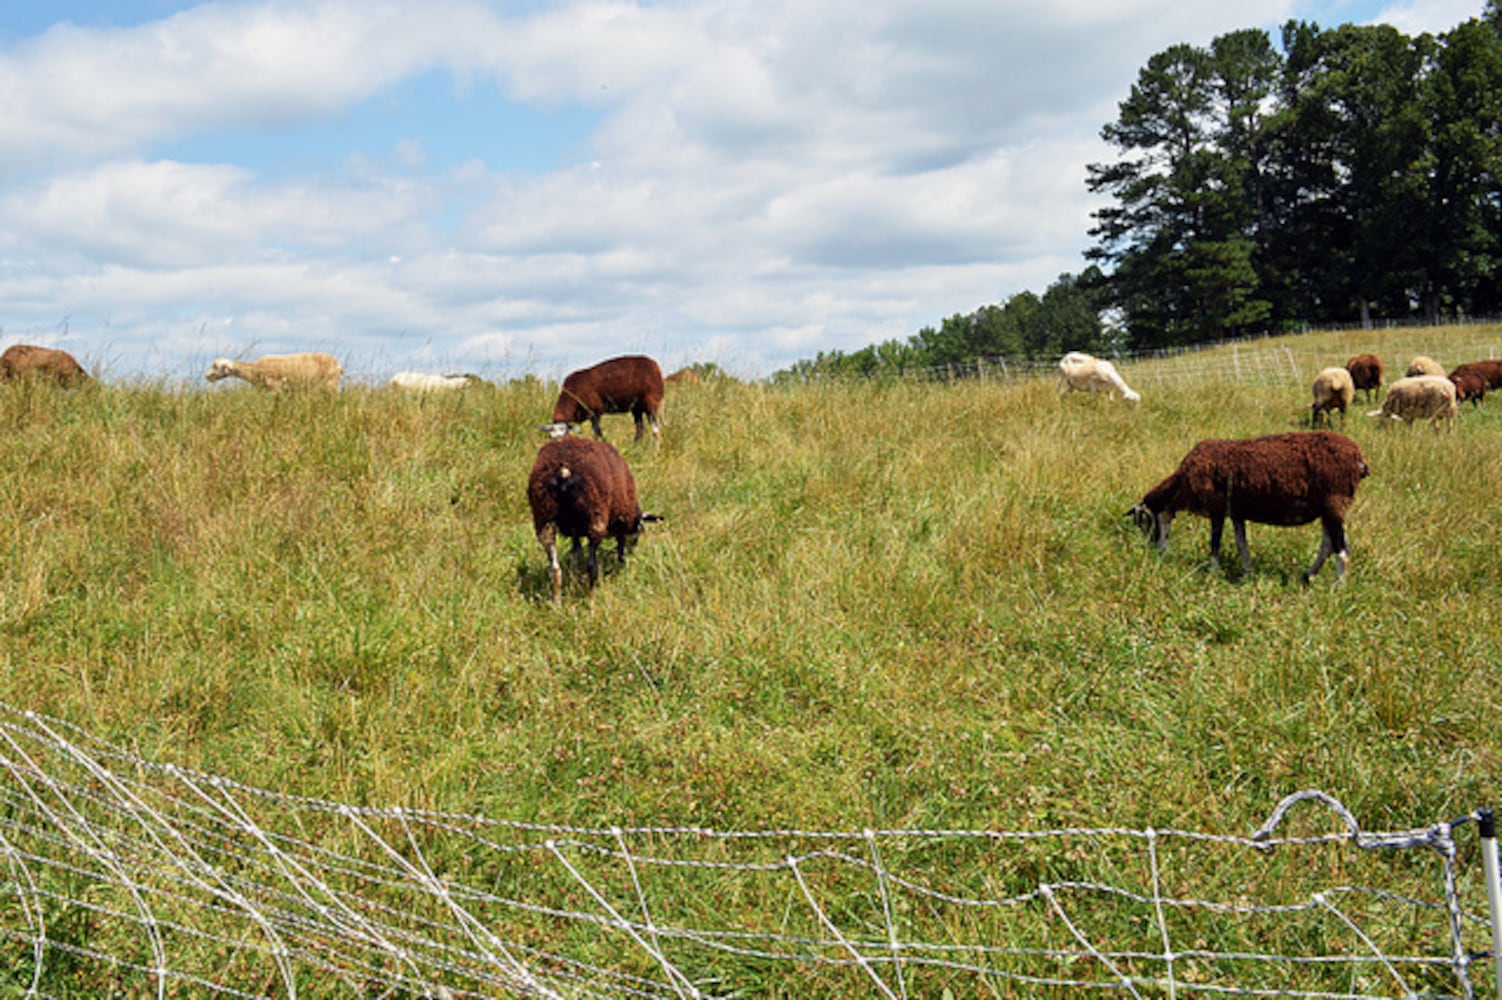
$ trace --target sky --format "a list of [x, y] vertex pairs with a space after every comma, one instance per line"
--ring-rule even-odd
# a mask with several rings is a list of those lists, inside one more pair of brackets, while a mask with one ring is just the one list
[[1095, 198], [1085, 189], [1086, 165], [1112, 159], [1099, 135], [1154, 52], [1252, 26], [1389, 22], [1407, 33], [1441, 32], [1483, 12], [1484, 0], [1248, 0], [1228, 5], [1151, 0], [699, 0], [52, 0], [0, 5], [0, 344], [31, 343], [66, 349], [106, 381], [198, 382], [214, 358], [326, 349], [342, 358], [348, 379], [378, 384], [400, 369], [552, 378], [619, 353], [650, 353], [668, 370], [703, 361], [752, 379], [818, 354], [892, 340], [1083, 270]]

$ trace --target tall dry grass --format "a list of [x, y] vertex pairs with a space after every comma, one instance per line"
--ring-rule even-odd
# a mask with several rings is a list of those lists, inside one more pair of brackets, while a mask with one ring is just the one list
[[1183, 518], [1168, 556], [1152, 554], [1122, 514], [1198, 440], [1298, 428], [1318, 362], [1374, 348], [1398, 368], [1411, 348], [1442, 357], [1492, 349], [1502, 331], [1482, 330], [1316, 335], [1277, 343], [1293, 370], [1281, 382], [1168, 360], [1122, 366], [1146, 397], [1138, 409], [1058, 392], [1051, 381], [833, 384], [786, 388], [724, 380], [672, 392], [660, 450], [631, 444], [627, 417], [605, 419], [634, 469], [644, 505], [666, 517], [591, 596], [576, 576], [554, 608], [525, 505], [525, 479], [552, 401], [547, 387], [526, 383], [427, 400], [356, 387], [328, 397], [134, 387], [68, 393], [34, 385], [1, 390], [0, 701], [58, 716], [152, 757], [307, 796], [580, 825], [674, 824], [739, 829], [1162, 827], [1250, 832], [1282, 794], [1314, 785], [1340, 796], [1368, 825], [1405, 827], [1487, 804], [1497, 779], [1499, 461], [1502, 455], [1502, 399], [1463, 413], [1455, 434], [1375, 424], [1354, 408], [1345, 425], [1374, 466], [1348, 521], [1353, 570], [1342, 588], [1329, 569], [1308, 588], [1297, 581], [1318, 544], [1318, 529], [1251, 527], [1252, 576], [1205, 570], [1205, 522]]

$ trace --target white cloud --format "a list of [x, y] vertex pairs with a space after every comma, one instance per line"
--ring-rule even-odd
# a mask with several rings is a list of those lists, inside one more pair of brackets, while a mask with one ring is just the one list
[[86, 172], [60, 174], [40, 183], [13, 188], [0, 198], [0, 216], [7, 224], [0, 246], [9, 244], [13, 253], [35, 253], [40, 249], [91, 260], [146, 267], [190, 267], [203, 260], [274, 255], [305, 247], [341, 248], [377, 232], [388, 233], [415, 215], [415, 193], [396, 182], [375, 189], [323, 188], [307, 185], [259, 186], [248, 172], [232, 166], [203, 166], [161, 161], [149, 163], [123, 161], [108, 163]]
[[405, 76], [442, 64], [457, 66], [477, 58], [473, 48], [500, 23], [477, 5], [331, 2], [303, 3], [285, 0], [261, 4], [208, 4], [144, 26], [115, 30], [84, 29], [64, 24], [17, 46], [0, 64], [0, 129], [8, 136], [0, 162], [15, 169], [52, 158], [101, 157], [133, 151], [145, 143], [207, 130], [253, 127], [274, 128], [335, 115]]
[[[6, 336], [71, 319], [73, 335], [104, 337], [122, 364], [181, 368], [180, 355], [334, 344], [375, 364], [414, 356], [462, 365], [527, 363], [552, 373], [621, 350], [662, 351], [665, 363], [714, 359], [760, 373], [809, 353], [887, 340], [1080, 269], [1092, 203], [1084, 187], [1084, 163], [1109, 155], [1097, 136], [1150, 54], [1182, 40], [1202, 44], [1224, 31], [1308, 15], [1286, 0], [1257, 0], [1233, 7], [1154, 0], [1067, 0], [1049, 5], [1008, 0], [767, 0], [691, 0], [670, 4], [567, 0], [517, 15], [480, 0], [358, 2], [354, 0], [273, 0], [208, 4], [124, 31], [60, 27], [0, 52], [0, 299], [10, 306]], [[453, 75], [458, 97], [429, 116], [449, 144], [472, 131], [477, 153], [457, 168], [437, 154], [436, 136], [406, 130], [343, 160], [266, 175], [227, 152], [223, 163], [185, 162], [173, 144], [209, 134], [279, 135], [341, 124], [394, 87], [435, 70]], [[591, 107], [602, 116], [577, 157], [547, 173], [497, 170], [480, 152], [499, 99], [544, 112]]]
[[1406, 34], [1413, 35], [1424, 33], [1441, 34], [1463, 21], [1481, 15], [1484, 7], [1484, 0], [1408, 0], [1385, 5], [1376, 20], [1392, 25]]

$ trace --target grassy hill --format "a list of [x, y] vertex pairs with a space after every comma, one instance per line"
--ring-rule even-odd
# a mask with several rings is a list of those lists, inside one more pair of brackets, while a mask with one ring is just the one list
[[1205, 569], [1206, 522], [1183, 516], [1166, 557], [1151, 553], [1123, 513], [1200, 438], [1249, 436], [1299, 428], [1317, 369], [1371, 349], [1397, 374], [1417, 352], [1452, 363], [1502, 354], [1502, 327], [1311, 334], [1120, 366], [1145, 399], [1136, 409], [1078, 395], [1061, 398], [1051, 379], [774, 386], [725, 380], [670, 391], [661, 448], [631, 444], [629, 417], [606, 417], [604, 430], [631, 462], [645, 507], [666, 517], [591, 597], [577, 576], [554, 608], [525, 502], [525, 480], [552, 402], [549, 387], [520, 383], [442, 400], [353, 387], [331, 397], [278, 397], [245, 389], [170, 390], [141, 385], [70, 393], [32, 385], [1, 390], [0, 701], [63, 718], [140, 754], [300, 795], [564, 824], [694, 825], [724, 829], [1162, 827], [1249, 832], [1284, 793], [1313, 785], [1337, 795], [1370, 827], [1404, 827], [1489, 804], [1498, 777], [1499, 565], [1502, 398], [1462, 412], [1453, 435], [1368, 420], [1359, 401], [1344, 425], [1373, 466], [1348, 520], [1352, 573], [1338, 589], [1330, 566], [1307, 588], [1298, 581], [1318, 545], [1318, 529], [1251, 526], [1252, 576]]

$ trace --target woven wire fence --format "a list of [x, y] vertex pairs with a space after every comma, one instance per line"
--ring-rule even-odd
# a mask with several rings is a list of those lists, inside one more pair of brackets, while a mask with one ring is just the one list
[[[1322, 368], [1342, 365], [1353, 355], [1366, 352], [1363, 339], [1370, 331], [1354, 328], [1344, 333], [1345, 350], [1333, 351], [1301, 347], [1285, 338], [1213, 342], [1168, 349], [1106, 354], [1135, 389], [1213, 382], [1307, 388]], [[1489, 326], [1475, 324], [1411, 327], [1411, 335], [1396, 338], [1389, 332], [1384, 340], [1385, 384], [1402, 376], [1415, 356], [1433, 357], [1447, 372], [1461, 363], [1502, 357], [1502, 343], [1491, 320]], [[1058, 359], [995, 356], [976, 359], [967, 363], [890, 371], [879, 369], [868, 375], [819, 373], [808, 377], [815, 381], [858, 381], [867, 379], [950, 383], [976, 380], [1004, 382], [1059, 378]], [[1410, 329], [1405, 323], [1387, 329]]]
[[1101, 996], [1106, 997], [1471, 997], [1491, 972], [1483, 865], [1463, 861], [1456, 835], [1476, 814], [1395, 832], [1367, 832], [1336, 798], [1312, 789], [1277, 802], [1260, 828], [1234, 834], [1155, 829], [752, 831], [659, 827], [593, 829], [520, 823], [480, 816], [366, 807], [295, 797], [143, 759], [60, 721], [0, 705], [0, 850], [8, 875], [0, 894], [1, 986], [38, 996], [815, 997]]

